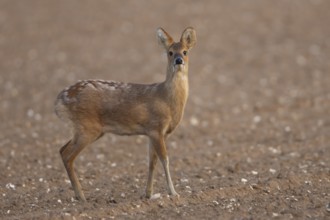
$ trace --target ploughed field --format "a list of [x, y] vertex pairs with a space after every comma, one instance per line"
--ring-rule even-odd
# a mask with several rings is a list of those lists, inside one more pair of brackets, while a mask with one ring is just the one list
[[[330, 58], [329, 0], [233, 1], [168, 1], [151, 3], [147, 1], [50, 1], [34, 0], [27, 3], [5, 0], [0, 2], [0, 146], [0, 219], [11, 219], [189, 219], [330, 219]], [[147, 139], [141, 136], [124, 137], [108, 134], [84, 150], [74, 162], [88, 202], [84, 204], [76, 200], [58, 151], [71, 137], [70, 128], [55, 116], [53, 109], [56, 96], [63, 89], [79, 80], [88, 79], [101, 79], [141, 83], [151, 83], [165, 80], [166, 60], [161, 47], [157, 44], [155, 31], [158, 26], [165, 28], [177, 41], [186, 26], [193, 26], [197, 33], [197, 46], [190, 51], [189, 79], [190, 94], [182, 122], [167, 142], [172, 178], [180, 198], [168, 197], [163, 169], [159, 162], [155, 176], [155, 194], [150, 201], [144, 198], [148, 170]]]

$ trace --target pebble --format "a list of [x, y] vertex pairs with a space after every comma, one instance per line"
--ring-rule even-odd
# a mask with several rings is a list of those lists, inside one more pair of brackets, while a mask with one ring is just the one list
[[285, 127], [285, 132], [289, 133], [290, 131], [291, 133], [291, 128], [288, 126]]
[[30, 118], [32, 118], [36, 120], [36, 121], [40, 121], [42, 118], [41, 114], [37, 113], [34, 113], [36, 112], [32, 109], [28, 109], [26, 113], [26, 115]]
[[270, 173], [275, 174], [276, 172], [276, 170], [272, 168], [270, 168], [269, 171]]
[[306, 182], [305, 180], [305, 184], [308, 185], [312, 185], [312, 181], [307, 180]]
[[157, 194], [153, 194], [150, 199], [152, 200], [156, 199], [158, 199], [162, 196], [161, 195], [160, 193], [155, 193]]
[[257, 115], [255, 117], [254, 115], [253, 122], [257, 124], [261, 122], [262, 119], [261, 116]]
[[272, 152], [270, 153], [276, 154], [280, 154], [281, 152], [282, 151], [273, 147], [269, 147], [268, 149], [270, 149], [268, 150]]
[[112, 163], [111, 166], [112, 167], [116, 167], [118, 165], [116, 163]]
[[199, 121], [196, 117], [192, 116], [190, 119], [190, 124], [193, 126], [198, 126], [199, 125]]
[[245, 184], [246, 182], [247, 184], [248, 180], [244, 178], [243, 179], [242, 177], [241, 182]]
[[103, 154], [97, 154], [96, 158], [99, 160], [103, 160], [105, 157], [105, 155]]
[[14, 184], [10, 183], [8, 183], [7, 185], [6, 183], [6, 188], [9, 189], [11, 189], [16, 190], [16, 186]]
[[190, 181], [186, 178], [183, 178], [179, 180], [183, 183], [186, 183]]
[[327, 213], [328, 212], [330, 212], [330, 204], [329, 202], [326, 206]]
[[273, 218], [274, 217], [278, 217], [280, 215], [277, 213], [272, 213]]
[[164, 206], [164, 202], [160, 201], [162, 202], [159, 202], [158, 206], [161, 208], [165, 207]]
[[27, 116], [31, 118], [32, 117], [34, 116], [34, 111], [32, 109], [28, 109], [27, 114]]
[[258, 175], [258, 172], [253, 170], [253, 171], [250, 172], [254, 175]]
[[214, 142], [212, 140], [208, 140], [207, 143], [208, 146], [213, 146]]

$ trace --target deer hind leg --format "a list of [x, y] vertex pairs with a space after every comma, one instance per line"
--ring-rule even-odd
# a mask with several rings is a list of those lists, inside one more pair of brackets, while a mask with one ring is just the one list
[[74, 161], [77, 156], [84, 148], [97, 139], [102, 135], [95, 132], [89, 132], [91, 133], [83, 132], [76, 132], [72, 140], [71, 140], [65, 145], [61, 148], [60, 153], [66, 170], [77, 199], [82, 201], [86, 201], [86, 199], [82, 190], [82, 188], [73, 166]]
[[166, 145], [165, 143], [164, 136], [162, 135], [158, 135], [151, 137], [152, 143], [152, 144], [163, 166], [165, 173], [167, 184], [168, 190], [170, 195], [174, 195], [178, 196], [178, 193], [175, 191], [171, 177], [169, 169], [169, 159], [167, 153]]
[[149, 146], [149, 169], [147, 185], [146, 190], [146, 198], [150, 198], [152, 196], [153, 192], [153, 188], [154, 170], [158, 161], [157, 154], [151, 140], [150, 139]]

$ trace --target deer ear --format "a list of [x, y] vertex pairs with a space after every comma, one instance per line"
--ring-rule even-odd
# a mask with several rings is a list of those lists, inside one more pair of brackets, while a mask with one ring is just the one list
[[157, 31], [157, 37], [159, 44], [160, 44], [166, 49], [168, 49], [173, 43], [174, 42], [172, 37], [164, 30], [162, 28], [158, 28]]
[[191, 27], [189, 27], [185, 29], [182, 34], [180, 41], [182, 43], [190, 49], [190, 48], [194, 47], [197, 41], [196, 34], [195, 30]]

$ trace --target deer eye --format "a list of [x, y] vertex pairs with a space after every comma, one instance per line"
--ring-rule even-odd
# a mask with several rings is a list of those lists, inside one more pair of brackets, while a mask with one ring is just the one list
[[172, 50], [171, 52], [170, 50], [168, 54], [170, 55], [168, 56], [170, 56], [174, 55], [173, 54]]
[[183, 55], [187, 56], [185, 55], [187, 55], [187, 51], [183, 51]]

